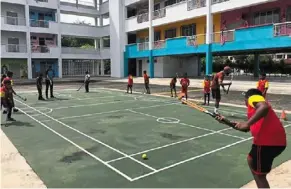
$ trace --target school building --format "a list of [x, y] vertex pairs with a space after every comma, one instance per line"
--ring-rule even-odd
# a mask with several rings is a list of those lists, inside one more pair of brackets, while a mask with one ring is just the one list
[[[110, 46], [109, 25], [103, 24], [103, 20], [109, 19], [109, 4], [108, 0], [47, 0], [1, 0], [1, 72], [3, 73], [7, 70], [14, 71], [14, 78], [35, 78], [40, 73], [44, 73], [49, 66], [52, 66], [56, 77], [61, 77], [84, 76], [86, 70], [88, 70], [92, 76], [97, 76], [110, 75]], [[93, 44], [90, 48], [74, 46], [62, 46], [63, 38], [68, 38], [91, 39]], [[91, 25], [87, 24], [68, 22], [60, 17], [64, 15], [72, 15], [92, 18], [96, 22]]]
[[[269, 53], [291, 53], [291, 0], [1, 0], [1, 70], [12, 70], [16, 78], [35, 78], [38, 73], [44, 73], [48, 66], [52, 66], [57, 77], [83, 76], [87, 69], [92, 76], [126, 77], [129, 72], [135, 76], [142, 76], [142, 71], [146, 69], [151, 77], [171, 77], [178, 73], [187, 72], [189, 76], [196, 76], [201, 74], [201, 57], [205, 57], [206, 63], [206, 74], [212, 74], [212, 57], [216, 55], [232, 56], [236, 54], [254, 54], [256, 62], [256, 71], [259, 67], [259, 55]], [[94, 47], [62, 46], [63, 39], [68, 38], [94, 39]], [[95, 19], [94, 24], [74, 23], [69, 23], [61, 19], [64, 14], [90, 17]], [[104, 19], [110, 20], [108, 24], [104, 24]]]
[[[123, 1], [110, 1], [110, 14], [111, 54], [112, 72], [114, 76], [121, 77], [125, 76], [129, 73], [138, 76], [142, 76], [142, 71], [147, 70], [151, 77], [172, 77], [179, 73], [187, 72], [189, 76], [196, 76], [201, 74], [201, 57], [205, 57], [206, 63], [206, 74], [212, 74], [212, 56], [217, 55], [231, 56], [237, 54], [254, 54], [256, 63], [255, 66], [256, 73], [259, 69], [259, 54], [283, 53], [287, 53], [291, 51], [291, 0], [125, 0]], [[120, 43], [112, 44], [120, 39]]]

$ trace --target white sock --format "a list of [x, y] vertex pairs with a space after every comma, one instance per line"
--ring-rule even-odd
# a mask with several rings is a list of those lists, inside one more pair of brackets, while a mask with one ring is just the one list
[[218, 113], [218, 108], [214, 108], [214, 113]]

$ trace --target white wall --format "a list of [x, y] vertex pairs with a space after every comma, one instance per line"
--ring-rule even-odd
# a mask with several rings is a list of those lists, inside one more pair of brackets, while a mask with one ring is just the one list
[[8, 38], [18, 38], [19, 40], [19, 45], [26, 45], [26, 33], [22, 32], [15, 32], [1, 31], [1, 44], [8, 44]]
[[26, 0], [1, 0], [1, 2], [5, 2], [15, 4], [20, 4], [25, 5], [26, 4]]
[[[155, 57], [154, 59], [158, 61], [154, 63], [154, 75], [156, 78], [160, 78], [164, 77], [163, 74], [164, 58], [165, 57]], [[137, 64], [136, 69], [137, 76], [141, 77], [143, 75], [138, 75], [139, 73], [139, 60], [142, 60], [142, 73], [145, 69], [147, 72], [149, 76], [149, 67], [148, 58], [143, 58], [141, 59], [137, 59], [136, 64]]]

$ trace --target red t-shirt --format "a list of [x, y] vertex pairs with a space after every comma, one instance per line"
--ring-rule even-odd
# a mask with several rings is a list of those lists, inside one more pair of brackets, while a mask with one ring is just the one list
[[3, 79], [2, 84], [4, 84], [4, 81], [8, 80], [11, 81], [11, 85], [13, 85], [13, 81], [12, 78], [8, 77], [7, 77]]
[[213, 89], [218, 89], [220, 87], [219, 84], [219, 80], [223, 81], [224, 79], [224, 75], [223, 71], [216, 73], [214, 77], [213, 78], [212, 84], [211, 87]]
[[149, 78], [147, 74], [144, 74], [143, 77], [144, 77], [144, 81], [145, 83], [149, 83]]
[[[269, 106], [269, 111], [266, 117], [265, 117], [261, 119], [250, 127], [250, 130], [252, 134], [253, 138], [253, 144], [265, 146], [286, 146], [286, 135], [285, 130], [282, 124], [274, 111], [270, 105]], [[248, 105], [247, 114], [249, 120], [255, 113], [256, 109], [249, 104]]]
[[133, 85], [133, 78], [134, 77], [130, 76], [128, 78], [128, 85]]
[[210, 87], [211, 83], [210, 80], [204, 80], [203, 83], [204, 93], [210, 93]]
[[180, 83], [183, 89], [184, 87], [184, 89], [188, 88], [189, 84], [190, 86], [190, 80], [187, 78], [182, 78], [180, 82]]
[[257, 89], [261, 91], [263, 93], [264, 92], [267, 87], [268, 89], [268, 82], [269, 81], [265, 80], [260, 79], [257, 84]]

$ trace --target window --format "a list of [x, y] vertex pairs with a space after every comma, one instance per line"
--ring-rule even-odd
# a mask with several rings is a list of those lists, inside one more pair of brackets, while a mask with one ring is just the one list
[[161, 9], [160, 8], [160, 3], [156, 4], [154, 6], [154, 11]]
[[176, 37], [176, 28], [174, 28], [172, 29], [166, 30], [165, 33], [165, 38], [167, 39], [168, 38], [172, 38]]
[[17, 38], [8, 38], [8, 52], [19, 52], [19, 39]]
[[161, 34], [161, 32], [160, 31], [156, 31], [155, 33], [154, 31], [154, 41], [158, 41], [161, 40], [161, 36], [160, 38]]
[[103, 40], [103, 47], [106, 47], [104, 48], [108, 47], [107, 48], [110, 47], [110, 37], [104, 37]]
[[181, 32], [182, 36], [191, 36], [196, 35], [196, 25], [194, 24], [189, 24], [191, 25], [186, 25], [181, 27]]
[[31, 36], [31, 40], [37, 40], [37, 37], [35, 36]]
[[283, 55], [277, 55], [277, 59], [282, 59], [283, 57]]
[[168, 0], [166, 1], [165, 2], [165, 7], [168, 6], [172, 5], [176, 3], [176, 0]]
[[18, 17], [17, 13], [13, 12], [9, 12], [9, 11], [6, 13], [7, 17], [7, 24], [12, 25], [18, 25], [18, 18], [16, 17]]
[[279, 9], [274, 9], [276, 10], [272, 10], [261, 12], [255, 13], [254, 18], [254, 24], [257, 25], [261, 25], [265, 24], [276, 23], [280, 22], [280, 13]]
[[291, 54], [287, 55], [287, 59], [291, 59], [291, 55], [289, 55]]
[[287, 9], [286, 14], [286, 19], [287, 21], [291, 21], [291, 7], [290, 5]]

